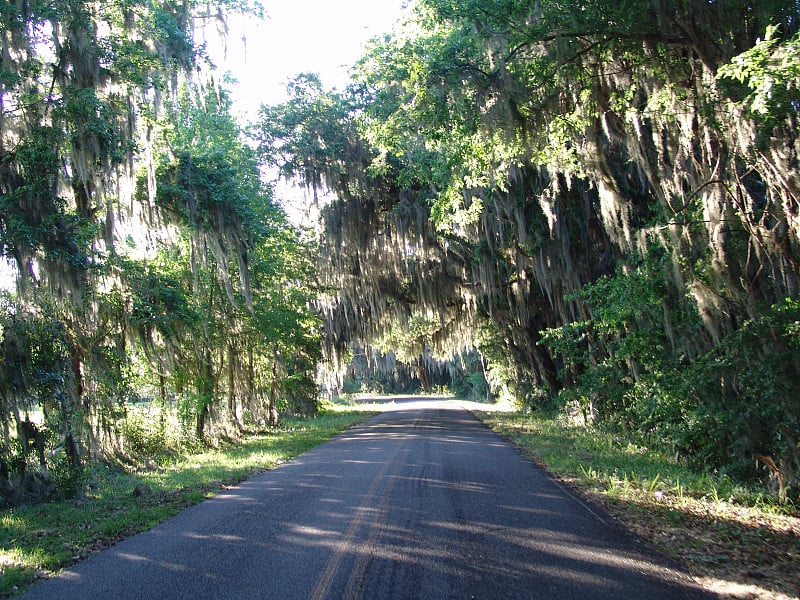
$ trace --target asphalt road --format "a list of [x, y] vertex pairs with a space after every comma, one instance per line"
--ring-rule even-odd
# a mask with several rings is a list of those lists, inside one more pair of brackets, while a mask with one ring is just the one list
[[664, 558], [650, 551], [598, 509], [580, 501], [453, 401], [409, 401], [285, 464], [187, 510], [149, 531], [129, 539], [32, 588], [25, 599], [315, 599], [367, 598], [372, 599], [537, 599], [643, 598], [647, 600], [708, 597]]

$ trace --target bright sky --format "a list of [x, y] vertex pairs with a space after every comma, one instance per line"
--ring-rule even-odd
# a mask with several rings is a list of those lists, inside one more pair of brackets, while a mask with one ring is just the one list
[[[219, 71], [228, 71], [240, 82], [233, 91], [234, 111], [247, 120], [254, 120], [261, 104], [274, 105], [286, 100], [286, 84], [299, 73], [317, 73], [324, 87], [343, 90], [349, 81], [348, 72], [362, 54], [363, 45], [372, 38], [389, 32], [408, 12], [407, 6], [412, 0], [261, 0], [266, 12], [266, 20], [230, 18], [226, 53], [211, 49]], [[278, 197], [292, 220], [299, 224], [315, 222], [318, 208], [308, 195], [308, 191], [276, 178], [273, 182]]]
[[274, 104], [284, 101], [287, 82], [301, 72], [319, 73], [325, 88], [334, 87], [341, 90], [347, 82], [347, 72], [361, 55], [363, 44], [374, 37], [390, 31], [393, 25], [403, 17], [408, 0], [262, 0], [268, 17], [262, 23], [253, 18], [231, 20], [228, 36], [228, 47], [225, 62], [219, 65], [222, 71], [230, 70], [240, 83], [235, 98], [241, 109], [252, 116], [261, 103]]
[[[374, 37], [390, 31], [393, 25], [403, 17], [408, 0], [261, 0], [268, 16], [262, 23], [253, 18], [229, 20], [227, 56], [217, 56], [218, 51], [211, 50], [221, 72], [230, 71], [240, 82], [233, 95], [238, 109], [247, 117], [254, 118], [261, 103], [274, 104], [284, 101], [287, 82], [301, 72], [319, 73], [325, 87], [343, 89], [347, 82], [348, 70], [360, 56], [363, 44]], [[4, 257], [0, 257], [0, 289], [13, 289], [13, 276]], [[282, 189], [281, 194], [289, 196], [295, 194]]]

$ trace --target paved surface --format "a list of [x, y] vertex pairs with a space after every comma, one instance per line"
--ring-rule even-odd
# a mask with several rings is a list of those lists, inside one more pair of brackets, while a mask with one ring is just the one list
[[649, 551], [597, 509], [580, 501], [452, 401], [408, 401], [296, 459], [190, 509], [146, 533], [130, 538], [33, 588], [25, 598], [33, 599], [286, 599], [395, 598], [399, 599], [626, 598], [709, 598], [665, 560]]

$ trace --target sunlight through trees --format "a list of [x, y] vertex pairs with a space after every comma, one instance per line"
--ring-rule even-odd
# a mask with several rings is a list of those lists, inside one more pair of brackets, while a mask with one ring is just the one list
[[[527, 410], [563, 411], [670, 453], [696, 468], [718, 470], [740, 479], [780, 480], [781, 495], [796, 485], [800, 464], [800, 181], [798, 177], [798, 8], [793, 0], [710, 2], [703, 0], [417, 0], [407, 20], [366, 46], [346, 91], [328, 91], [314, 73], [297, 74], [282, 105], [263, 106], [249, 127], [233, 118], [229, 93], [195, 34], [207, 26], [223, 32], [226, 13], [260, 14], [260, 6], [226, 0], [202, 4], [166, 0], [7, 2], [0, 14], [0, 253], [14, 268], [17, 287], [0, 298], [0, 419], [0, 495], [7, 504], [79, 486], [85, 460], [135, 461], [128, 413], [143, 400], [178, 418], [186, 443], [212, 443], [277, 421], [281, 414], [316, 415], [320, 389], [336, 395], [346, 373], [377, 384], [469, 390], [480, 397], [510, 397]], [[321, 222], [293, 225], [263, 175], [267, 168], [306, 188], [319, 204]]]
[[317, 396], [313, 379], [319, 354], [319, 323], [309, 304], [314, 284], [312, 251], [261, 181], [259, 161], [230, 112], [230, 102], [201, 48], [194, 45], [192, 31], [232, 10], [257, 10], [225, 2], [202, 6], [179, 2], [96, 2], [8, 3], [0, 16], [3, 41], [0, 88], [0, 249], [16, 266], [17, 290], [3, 297], [0, 392], [3, 438], [0, 447], [0, 496], [9, 503], [50, 494], [50, 481], [79, 482], [84, 461], [102, 458], [137, 460], [125, 420], [134, 403], [144, 400], [178, 412], [187, 438], [203, 441], [234, 435], [240, 428], [277, 420], [279, 413], [316, 414]]
[[[388, 339], [419, 356], [424, 348], [449, 357], [476, 344], [504, 384], [524, 406], [580, 412], [592, 423], [613, 428], [669, 451], [698, 468], [723, 470], [743, 479], [771, 474], [755, 471], [754, 455], [772, 456], [782, 475], [794, 480], [800, 466], [798, 296], [800, 279], [797, 119], [797, 4], [791, 1], [749, 2], [674, 1], [563, 2], [419, 0], [412, 19], [371, 44], [355, 68], [352, 86], [341, 95], [305, 85], [296, 99], [262, 114], [262, 126], [283, 131], [261, 142], [288, 153], [283, 167], [312, 185], [326, 184], [338, 197], [325, 210], [321, 276], [333, 289], [325, 303], [329, 354], [341, 353], [352, 342], [376, 346]], [[399, 323], [409, 332], [426, 322], [422, 336], [395, 335]]]

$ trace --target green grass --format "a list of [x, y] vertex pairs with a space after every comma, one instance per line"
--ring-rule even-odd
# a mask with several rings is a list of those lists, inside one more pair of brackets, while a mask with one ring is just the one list
[[562, 419], [511, 413], [476, 413], [484, 422], [523, 450], [529, 457], [584, 496], [601, 505], [618, 521], [652, 545], [679, 562], [707, 588], [724, 597], [781, 598], [798, 597], [797, 573], [800, 566], [800, 515], [795, 505], [779, 503], [776, 495], [762, 489], [750, 488], [718, 474], [694, 472], [671, 456], [638, 446], [607, 432], [572, 424]]
[[728, 477], [693, 471], [670, 456], [639, 446], [610, 433], [542, 416], [514, 413], [488, 413], [481, 418], [491, 427], [522, 448], [535, 460], [552, 472], [613, 497], [626, 497], [632, 494], [646, 493], [650, 495], [661, 493], [680, 499], [685, 497], [706, 498], [717, 502], [724, 501], [777, 506], [764, 492], [738, 485]]
[[205, 451], [177, 459], [169, 467], [142, 472], [129, 472], [112, 465], [100, 464], [89, 467], [84, 495], [77, 499], [14, 508], [0, 511], [0, 598], [10, 597], [22, 591], [38, 578], [61, 569], [126, 537], [148, 529], [185, 508], [215, 494], [222, 486], [234, 484], [301, 454], [364, 419], [369, 413], [330, 411], [315, 419], [286, 421], [277, 429], [247, 438], [240, 444]]

